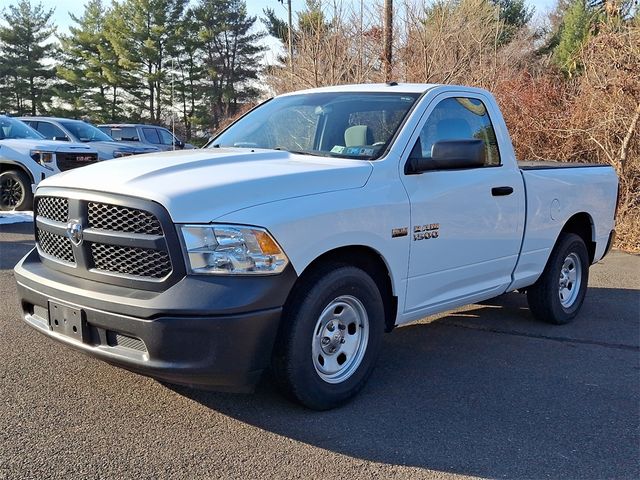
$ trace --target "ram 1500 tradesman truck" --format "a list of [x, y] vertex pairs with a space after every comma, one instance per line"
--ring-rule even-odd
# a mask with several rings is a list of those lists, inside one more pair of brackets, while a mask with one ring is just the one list
[[107, 362], [172, 383], [240, 391], [253, 385], [268, 366], [286, 393], [308, 407], [325, 410], [346, 401], [360, 389], [373, 369], [384, 331], [426, 316], [516, 290], [526, 291], [532, 313], [542, 321], [564, 325], [577, 315], [586, 293], [589, 266], [603, 258], [612, 244], [618, 181], [611, 167], [552, 163], [517, 163], [505, 124], [494, 99], [484, 90], [454, 86], [391, 83], [315, 89], [282, 95], [263, 103], [217, 135], [207, 149], [153, 154], [145, 161], [118, 159], [63, 173], [43, 182], [36, 192], [35, 221], [36, 247], [14, 268], [25, 321], [41, 333]]

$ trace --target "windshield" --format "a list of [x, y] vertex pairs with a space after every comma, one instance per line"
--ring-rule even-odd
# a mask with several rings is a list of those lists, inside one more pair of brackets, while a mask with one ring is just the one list
[[418, 93], [380, 93], [334, 92], [330, 93], [312, 93], [278, 97], [263, 104], [233, 124], [209, 143], [209, 148], [227, 147], [276, 149], [297, 153], [359, 159], [375, 159], [382, 155], [409, 111], [419, 97]]
[[36, 131], [24, 123], [11, 117], [6, 117], [2, 116], [0, 119], [0, 140], [9, 139], [44, 139], [44, 137]]
[[105, 133], [92, 125], [84, 122], [76, 121], [61, 121], [61, 125], [69, 131], [75, 137], [81, 142], [106, 141], [112, 142], [114, 140]]

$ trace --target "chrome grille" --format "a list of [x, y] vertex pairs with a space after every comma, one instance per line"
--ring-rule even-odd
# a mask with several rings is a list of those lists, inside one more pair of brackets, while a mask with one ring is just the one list
[[88, 202], [88, 227], [106, 230], [145, 234], [150, 235], [162, 235], [162, 229], [160, 223], [156, 217], [149, 212], [137, 209], [103, 203]]
[[100, 270], [122, 274], [144, 277], [162, 278], [168, 275], [172, 271], [171, 262], [169, 256], [166, 252], [155, 250], [132, 247], [127, 247], [97, 243], [91, 243], [91, 251], [95, 267]]
[[[156, 203], [139, 198], [54, 188], [42, 187], [36, 197], [36, 229], [37, 245], [46, 266], [74, 276], [116, 285], [147, 290], [160, 291], [175, 283], [186, 273], [178, 236], [166, 210]], [[70, 240], [73, 232], [74, 243]]]
[[51, 220], [62, 222], [66, 222], [68, 219], [68, 200], [60, 197], [39, 197], [36, 207], [36, 215], [38, 215]]
[[70, 240], [67, 238], [41, 229], [37, 229], [37, 240], [40, 247], [44, 253], [61, 261], [68, 263], [75, 263], [74, 254]]

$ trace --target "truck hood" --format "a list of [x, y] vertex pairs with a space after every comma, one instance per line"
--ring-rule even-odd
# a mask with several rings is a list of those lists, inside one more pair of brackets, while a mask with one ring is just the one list
[[0, 156], [5, 148], [21, 154], [29, 156], [30, 150], [41, 150], [55, 152], [75, 152], [73, 153], [80, 152], [97, 153], [95, 149], [83, 144], [63, 141], [56, 141], [41, 139], [5, 139], [0, 141]]
[[176, 223], [205, 223], [237, 210], [261, 204], [297, 197], [364, 186], [372, 171], [372, 164], [367, 161], [330, 158], [293, 154], [284, 151], [239, 149], [233, 148], [166, 152], [128, 157], [101, 162], [80, 169], [64, 172], [42, 182], [41, 187], [56, 187], [81, 189], [134, 196], [153, 200], [163, 205]]

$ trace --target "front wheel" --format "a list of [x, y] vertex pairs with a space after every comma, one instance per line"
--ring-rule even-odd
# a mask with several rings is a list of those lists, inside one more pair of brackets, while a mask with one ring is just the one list
[[33, 194], [31, 190], [31, 183], [27, 175], [20, 171], [14, 170], [11, 170], [0, 173], [0, 211], [10, 211], [15, 210], [22, 211], [31, 209], [33, 204]]
[[338, 406], [354, 396], [362, 387], [372, 371], [380, 349], [384, 325], [384, 308], [382, 298], [375, 281], [364, 271], [352, 266], [333, 264], [320, 269], [301, 281], [294, 292], [283, 313], [283, 322], [274, 352], [272, 367], [275, 379], [288, 396], [309, 408], [323, 410]]
[[589, 257], [585, 243], [580, 236], [573, 234], [561, 234], [552, 252], [544, 271], [536, 283], [527, 290], [527, 297], [531, 312], [537, 319], [550, 323], [560, 325], [569, 323], [578, 313], [582, 305], [586, 292], [588, 280]]

